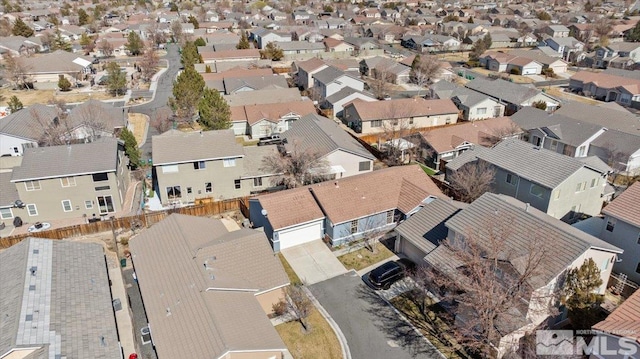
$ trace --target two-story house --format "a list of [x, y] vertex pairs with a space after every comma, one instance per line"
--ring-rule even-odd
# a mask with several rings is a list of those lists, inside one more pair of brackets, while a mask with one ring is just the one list
[[251, 31], [251, 39], [257, 42], [259, 48], [262, 49], [270, 42], [291, 42], [292, 38], [290, 33], [280, 32], [273, 31], [265, 28], [256, 28]]
[[609, 167], [597, 157], [573, 158], [551, 151], [517, 139], [505, 139], [491, 148], [477, 146], [467, 151], [446, 165], [446, 179], [450, 179], [453, 172], [460, 170], [463, 166], [483, 162], [495, 169], [492, 188], [495, 193], [504, 194], [514, 197], [556, 218], [569, 222], [574, 221], [583, 215], [594, 216], [598, 215], [602, 207], [607, 175], [610, 171]]
[[562, 58], [567, 61], [574, 61], [576, 58], [576, 54], [580, 53], [584, 48], [584, 43], [572, 37], [551, 37], [544, 40], [547, 45], [548, 46], [555, 51], [560, 54], [562, 54]]
[[430, 87], [431, 98], [436, 98], [445, 99], [450, 98], [455, 104], [461, 112], [461, 117], [466, 121], [472, 121], [500, 117], [504, 115], [506, 106], [502, 103], [488, 95], [477, 92], [457, 85], [451, 82], [445, 81], [440, 81]]
[[11, 181], [17, 188], [19, 200], [24, 204], [23, 208], [14, 208], [13, 216], [21, 216], [24, 222], [33, 222], [69, 218], [98, 218], [102, 216], [113, 215], [124, 210], [125, 197], [130, 181], [127, 159], [124, 154], [124, 145], [117, 140], [112, 138], [106, 138], [90, 143], [25, 149], [22, 164], [13, 170]]
[[347, 86], [359, 91], [364, 91], [364, 81], [342, 70], [332, 66], [330, 66], [312, 75], [314, 82], [313, 92], [312, 96], [319, 100], [324, 99], [336, 93]]
[[276, 146], [244, 147], [236, 142], [233, 130], [206, 131], [187, 133], [174, 130], [153, 137], [154, 181], [154, 188], [163, 206], [193, 203], [196, 199], [207, 198], [218, 200], [241, 197], [266, 190], [274, 186], [274, 174], [266, 173], [262, 170], [262, 159], [276, 152]]
[[37, 147], [44, 136], [45, 131], [58, 117], [58, 113], [55, 108], [40, 104], [35, 104], [13, 113], [4, 118], [0, 122], [0, 156], [21, 156], [26, 148]]
[[458, 119], [458, 110], [454, 103], [449, 99], [426, 100], [422, 98], [413, 98], [409, 99], [393, 99], [386, 101], [368, 102], [357, 99], [344, 107], [344, 121], [358, 133], [369, 134], [405, 131], [411, 129], [424, 128], [456, 123]]
[[570, 29], [563, 25], [555, 24], [557, 25], [548, 25], [544, 27], [541, 31], [541, 32], [550, 36], [551, 37], [555, 37], [560, 38], [565, 37], [569, 37]]
[[632, 67], [635, 63], [640, 62], [640, 47], [637, 43], [623, 42], [618, 42], [616, 43], [612, 43], [606, 46], [599, 47], [595, 52], [595, 65], [600, 68], [606, 68], [610, 66], [612, 67], [623, 68]]
[[260, 138], [269, 136], [274, 133], [281, 133], [285, 131], [290, 127], [291, 123], [298, 120], [303, 116], [317, 112], [311, 100], [304, 100], [302, 101], [292, 101], [277, 103], [271, 103], [244, 105], [231, 107], [231, 116], [232, 128], [235, 135], [239, 136], [248, 135], [254, 138]]
[[308, 60], [300, 62], [297, 61], [293, 63], [292, 67], [293, 67], [297, 70], [295, 79], [298, 87], [303, 90], [309, 89], [314, 87], [314, 80], [313, 75], [317, 73], [322, 70], [326, 69], [328, 66], [323, 60], [314, 57]]

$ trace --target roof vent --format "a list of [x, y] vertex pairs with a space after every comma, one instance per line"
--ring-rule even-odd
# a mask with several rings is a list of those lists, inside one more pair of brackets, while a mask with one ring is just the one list
[[530, 203], [525, 203], [525, 212], [529, 212]]
[[166, 316], [170, 316], [171, 315], [171, 311], [170, 307], [167, 307], [166, 310]]
[[32, 276], [35, 276], [37, 272], [37, 268], [36, 266], [32, 266], [30, 269], [30, 272]]

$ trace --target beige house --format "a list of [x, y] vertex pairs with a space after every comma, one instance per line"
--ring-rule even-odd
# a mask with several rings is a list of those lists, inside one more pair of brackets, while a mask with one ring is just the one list
[[233, 130], [205, 131], [188, 133], [172, 130], [153, 138], [154, 188], [164, 206], [194, 203], [196, 199], [207, 198], [218, 200], [241, 197], [267, 190], [274, 186], [275, 175], [265, 173], [261, 170], [263, 158], [277, 151], [276, 146], [244, 147], [236, 142]]
[[345, 120], [349, 127], [362, 134], [370, 134], [390, 132], [398, 133], [405, 130], [425, 128], [456, 123], [458, 119], [458, 110], [454, 103], [449, 99], [426, 100], [422, 98], [412, 98], [410, 99], [395, 99], [386, 101], [370, 102], [356, 100], [344, 107]]
[[281, 133], [288, 130], [292, 123], [304, 116], [316, 112], [313, 102], [309, 100], [293, 101], [278, 103], [255, 104], [231, 107], [231, 116], [232, 128], [236, 136], [248, 135], [254, 138], [260, 138], [269, 136], [274, 133]]
[[60, 76], [64, 76], [73, 83], [84, 79], [92, 70], [92, 59], [88, 57], [60, 50], [48, 54], [31, 57], [23, 57], [24, 67], [27, 71], [26, 75], [30, 78], [36, 88], [41, 88], [46, 89], [57, 88], [57, 84]]
[[128, 159], [124, 154], [124, 147], [117, 139], [106, 138], [99, 141], [84, 144], [31, 148], [25, 150], [21, 166], [14, 169], [11, 181], [17, 188], [19, 199], [23, 205], [13, 208], [13, 216], [20, 216], [25, 223], [68, 218], [96, 218], [109, 216], [123, 210], [126, 192], [130, 182], [130, 176], [128, 168]]
[[284, 288], [289, 284], [289, 280], [279, 260], [273, 253], [263, 232], [250, 229], [229, 229], [222, 220], [173, 214], [142, 232], [130, 242], [132, 260], [148, 320], [152, 341], [159, 359], [188, 358], [245, 359], [282, 359], [288, 350], [268, 318], [274, 304], [284, 299]]

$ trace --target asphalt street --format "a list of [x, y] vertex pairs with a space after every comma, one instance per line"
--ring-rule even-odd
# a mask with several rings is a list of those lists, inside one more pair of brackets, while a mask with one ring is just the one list
[[441, 354], [423, 337], [414, 331], [412, 327], [404, 321], [370, 288], [366, 286], [357, 274], [351, 272], [310, 286], [311, 291], [323, 307], [328, 311], [340, 328], [346, 338], [351, 354], [353, 358], [382, 359], [392, 358], [396, 359], [441, 358]]

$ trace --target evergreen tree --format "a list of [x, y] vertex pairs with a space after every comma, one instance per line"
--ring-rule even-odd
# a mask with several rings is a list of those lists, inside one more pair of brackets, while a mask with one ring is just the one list
[[473, 24], [474, 22], [474, 20], [472, 16], [471, 15], [467, 21], [467, 23]]
[[89, 21], [89, 16], [87, 13], [84, 9], [80, 8], [78, 11], [78, 25], [81, 26], [87, 24]]
[[87, 54], [90, 52], [95, 48], [95, 44], [93, 39], [86, 33], [82, 33], [81, 37], [79, 42], [80, 44]]
[[126, 73], [122, 71], [119, 65], [114, 62], [110, 62], [107, 66], [107, 87], [109, 92], [116, 96], [120, 94], [124, 94], [126, 87], [127, 80], [126, 79]]
[[18, 96], [13, 95], [9, 100], [7, 103], [9, 110], [10, 113], [14, 113], [20, 110], [24, 107], [22, 102], [16, 97]]
[[69, 52], [73, 51], [72, 50], [72, 46], [70, 42], [66, 41], [66, 39], [62, 37], [62, 35], [61, 31], [57, 28], [54, 36], [51, 43], [50, 48], [51, 51], [61, 50]]
[[190, 120], [193, 115], [195, 114], [198, 103], [202, 97], [205, 84], [203, 77], [191, 66], [185, 66], [185, 68], [174, 82], [173, 91], [173, 98], [169, 100], [171, 106], [179, 117]]
[[130, 31], [128, 36], [128, 40], [125, 46], [126, 50], [133, 56], [137, 56], [141, 54], [143, 50], [144, 46], [144, 44], [140, 37], [136, 32], [132, 31]]
[[64, 92], [69, 91], [72, 85], [70, 81], [63, 75], [60, 75], [59, 77], [58, 86], [60, 90]]
[[264, 49], [260, 51], [261, 58], [275, 61], [279, 61], [280, 60], [284, 57], [283, 50], [276, 45], [275, 43], [271, 42], [269, 42], [265, 47]]
[[492, 44], [492, 38], [489, 32], [484, 36], [483, 40], [485, 48], [485, 51], [491, 48]]
[[198, 47], [202, 46], [206, 46], [206, 44], [205, 40], [201, 37], [200, 37], [194, 41], [194, 45], [196, 45]]
[[247, 37], [246, 31], [242, 31], [241, 37], [238, 44], [236, 46], [237, 49], [248, 49], [250, 48], [250, 44]]
[[210, 65], [206, 65], [205, 68], [205, 73], [211, 73], [212, 71], [212, 70]]
[[627, 40], [632, 42], [636, 42], [640, 41], [640, 22], [638, 22], [633, 29], [630, 30], [627, 36]]
[[17, 36], [30, 37], [34, 35], [34, 30], [31, 28], [19, 18], [17, 18], [14, 23], [12, 30], [13, 35]]
[[173, 12], [178, 12], [179, 10], [177, 4], [173, 3], [171, 3], [170, 6], [170, 11]]
[[185, 68], [189, 67], [193, 67], [194, 63], [201, 63], [201, 58], [198, 52], [197, 47], [194, 42], [189, 41], [185, 43], [184, 47], [182, 48], [181, 59], [182, 63]]
[[228, 129], [231, 125], [230, 118], [231, 114], [229, 105], [223, 98], [218, 91], [207, 88], [204, 88], [203, 96], [198, 105], [199, 117], [198, 123], [206, 130], [215, 130]]
[[138, 147], [137, 141], [134, 135], [128, 128], [124, 127], [120, 134], [120, 139], [124, 141], [125, 153], [129, 159], [131, 169], [134, 169], [138, 167], [140, 160], [140, 151]]
[[603, 296], [596, 293], [597, 289], [602, 285], [602, 280], [600, 274], [600, 270], [592, 258], [588, 258], [580, 267], [569, 270], [562, 293], [561, 302], [568, 310], [569, 317], [575, 329], [589, 329], [597, 320], [596, 314], [597, 314], [599, 305], [603, 300]]
[[192, 15], [190, 15], [187, 22], [193, 24], [195, 30], [199, 28], [199, 23], [197, 19]]

